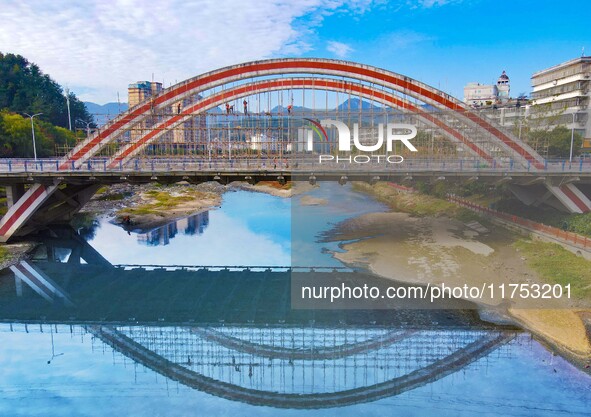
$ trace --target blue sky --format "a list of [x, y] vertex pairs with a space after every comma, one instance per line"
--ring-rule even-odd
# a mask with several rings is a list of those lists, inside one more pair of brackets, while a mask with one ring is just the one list
[[18, 53], [35, 62], [62, 85], [68, 85], [81, 99], [103, 103], [117, 100], [117, 91], [125, 101], [127, 84], [134, 81], [156, 79], [169, 85], [208, 70], [235, 63], [272, 57], [293, 56], [340, 58], [375, 65], [416, 78], [461, 98], [464, 84], [471, 81], [490, 83], [505, 69], [512, 80], [512, 95], [530, 91], [530, 77], [533, 72], [581, 55], [582, 46], [591, 54], [591, 27], [588, 23], [588, 1], [580, 0], [558, 3], [554, 1], [428, 0], [395, 0], [390, 2], [366, 0], [252, 0], [173, 0], [155, 3], [139, 0], [88, 0], [83, 2], [67, 0], [0, 0], [0, 51]]

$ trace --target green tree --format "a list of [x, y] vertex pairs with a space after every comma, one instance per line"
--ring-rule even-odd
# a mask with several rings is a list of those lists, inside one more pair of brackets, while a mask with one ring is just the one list
[[[561, 158], [567, 158], [570, 156], [571, 140], [571, 130], [563, 126], [558, 126], [550, 130], [533, 130], [529, 132], [529, 141], [540, 143], [546, 142], [548, 145], [548, 157]], [[577, 133], [574, 134], [573, 149], [573, 156], [578, 155], [582, 146], [583, 139], [581, 135]]]
[[[5, 109], [17, 113], [43, 113], [42, 119], [54, 125], [68, 128], [68, 116], [66, 100], [62, 87], [41, 71], [37, 65], [31, 63], [19, 55], [0, 53], [0, 109]], [[69, 93], [72, 124], [78, 119], [89, 122], [93, 120], [85, 106], [74, 94]]]
[[[5, 110], [0, 112], [0, 157], [34, 157], [32, 140], [31, 123], [29, 118]], [[61, 145], [67, 145], [72, 146], [76, 143], [76, 138], [75, 134], [67, 129], [36, 119], [34, 120], [35, 130], [35, 138], [37, 154], [38, 157], [49, 157], [55, 155], [55, 147]]]

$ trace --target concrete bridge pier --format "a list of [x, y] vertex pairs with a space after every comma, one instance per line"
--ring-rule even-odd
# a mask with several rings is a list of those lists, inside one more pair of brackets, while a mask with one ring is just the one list
[[25, 192], [25, 184], [13, 184], [7, 187], [7, 197], [9, 193], [11, 198], [7, 198], [8, 210], [0, 221], [0, 242], [5, 242], [14, 236], [22, 236], [44, 228], [47, 224], [67, 222], [73, 218], [71, 217], [85, 205], [100, 187], [100, 184], [62, 184], [56, 182], [52, 184], [33, 183]]
[[558, 183], [542, 178], [529, 184], [512, 184], [508, 187], [514, 195], [522, 202], [527, 205], [536, 207], [545, 204], [565, 212], [576, 214], [591, 212], [591, 199], [578, 187], [573, 183], [579, 180], [577, 177], [567, 179], [563, 179]]
[[7, 201], [6, 199], [7, 208], [9, 209], [24, 195], [25, 191], [24, 184], [12, 184], [5, 186], [6, 195]]

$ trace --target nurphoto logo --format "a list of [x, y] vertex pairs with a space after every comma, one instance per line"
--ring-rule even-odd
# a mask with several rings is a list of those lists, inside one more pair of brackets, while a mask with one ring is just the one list
[[[383, 123], [378, 124], [377, 135], [377, 141], [373, 144], [363, 144], [360, 139], [358, 122], [353, 124], [353, 135], [351, 135], [350, 129], [344, 122], [330, 119], [323, 119], [319, 123], [309, 119], [305, 119], [310, 121], [314, 126], [317, 133], [327, 136], [326, 132], [324, 128], [329, 127], [336, 127], [338, 134], [338, 152], [352, 152], [352, 144], [358, 151], [362, 152], [355, 155], [348, 155], [344, 156], [325, 154], [319, 155], [319, 163], [331, 161], [361, 164], [372, 162], [382, 162], [385, 160], [390, 163], [402, 163], [404, 160], [403, 156], [396, 154], [391, 154], [395, 148], [392, 144], [397, 141], [402, 143], [409, 151], [414, 152], [418, 151], [410, 141], [417, 136], [417, 127], [411, 124], [395, 123], [387, 123], [385, 129]], [[310, 130], [308, 137], [307, 144], [307, 150], [312, 152], [313, 148], [312, 133]], [[384, 139], [386, 144], [386, 154], [367, 154], [383, 149]]]

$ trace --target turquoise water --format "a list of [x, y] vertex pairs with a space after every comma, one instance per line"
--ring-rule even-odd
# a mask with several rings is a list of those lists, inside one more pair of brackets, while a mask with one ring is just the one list
[[[411, 312], [405, 326], [376, 324], [376, 317], [366, 321], [349, 312], [315, 317], [287, 311], [282, 315], [276, 315], [284, 300], [281, 277], [219, 272], [207, 275], [169, 265], [340, 266], [330, 253], [339, 246], [318, 242], [322, 234], [343, 219], [367, 212], [384, 210], [383, 206], [336, 184], [313, 190], [309, 195], [330, 200], [331, 205], [301, 206], [299, 196], [290, 200], [247, 192], [225, 193], [222, 207], [146, 234], [129, 233], [103, 218], [87, 244], [79, 242], [53, 252], [40, 250], [27, 267], [44, 277], [69, 300], [52, 295], [45, 298], [23, 279], [19, 283], [12, 271], [3, 271], [0, 283], [0, 416], [94, 416], [117, 415], [166, 416], [338, 416], [580, 416], [591, 415], [591, 377], [546, 349], [525, 332], [510, 331], [458, 316], [453, 325], [420, 325], [412, 317], [439, 313]], [[216, 309], [239, 312], [204, 324], [201, 316]], [[100, 316], [84, 320], [79, 309], [100, 301]], [[109, 265], [166, 265], [166, 269], [113, 267]], [[48, 262], [50, 252], [63, 262]], [[156, 318], [143, 321], [143, 316]]]

